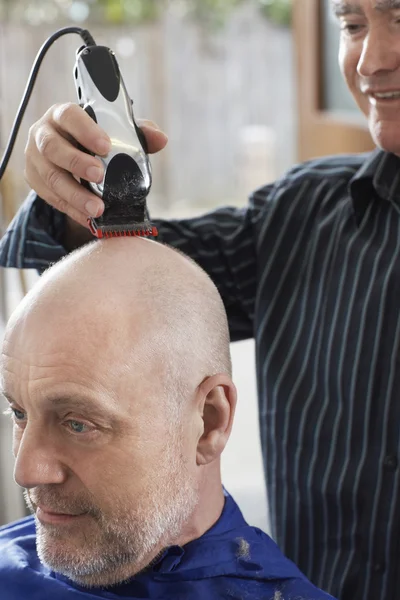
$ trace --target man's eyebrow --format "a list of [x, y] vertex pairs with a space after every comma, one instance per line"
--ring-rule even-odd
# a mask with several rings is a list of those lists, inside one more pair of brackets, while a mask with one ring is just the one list
[[15, 403], [11, 396], [8, 394], [2, 389], [0, 389], [0, 398], [4, 398], [9, 404]]
[[380, 12], [385, 12], [398, 9], [400, 8], [400, 0], [377, 0], [375, 7], [375, 11], [376, 10]]
[[100, 413], [108, 414], [113, 413], [112, 409], [97, 401], [89, 396], [87, 396], [80, 394], [70, 394], [66, 395], [63, 395], [51, 397], [43, 401], [44, 406], [49, 406], [55, 409], [69, 408], [82, 409], [90, 409]]
[[[363, 15], [364, 13], [363, 9], [358, 3], [354, 2], [350, 2], [343, 0], [333, 0], [332, 4], [332, 8], [333, 12], [336, 17], [341, 17], [349, 15]], [[400, 0], [377, 0], [375, 4], [374, 9], [379, 12], [388, 12], [392, 10], [400, 9]]]
[[[54, 409], [60, 409], [64, 408], [93, 410], [98, 413], [111, 416], [115, 416], [115, 412], [112, 408], [98, 402], [94, 399], [88, 396], [85, 396], [81, 394], [70, 394], [66, 395], [63, 395], [51, 397], [43, 401], [44, 406], [48, 406]], [[0, 391], [1, 395], [11, 404], [19, 404], [10, 395], [3, 391]]]
[[340, 17], [350, 15], [350, 14], [363, 15], [364, 13], [362, 9], [359, 4], [353, 2], [349, 2], [340, 0], [333, 0], [332, 5], [333, 14], [337, 17]]

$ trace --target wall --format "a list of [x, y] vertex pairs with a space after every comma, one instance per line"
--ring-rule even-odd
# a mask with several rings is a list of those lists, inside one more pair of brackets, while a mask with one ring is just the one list
[[[243, 204], [252, 188], [281, 173], [295, 161], [295, 103], [293, 77], [292, 40], [290, 31], [273, 26], [249, 6], [245, 6], [230, 18], [224, 29], [215, 34], [208, 34], [171, 12], [158, 24], [134, 29], [91, 26], [86, 24], [98, 42], [115, 49], [128, 90], [135, 102], [136, 115], [148, 117], [158, 122], [171, 137], [166, 151], [154, 159], [154, 183], [151, 206], [163, 209], [182, 203], [200, 207], [228, 202]], [[0, 32], [0, 136], [0, 145], [4, 146], [34, 58], [40, 46], [53, 31], [49, 28], [28, 28], [2, 24]], [[81, 45], [79, 36], [71, 35], [57, 41], [45, 58], [23, 123], [12, 161], [16, 179], [20, 181], [23, 168], [23, 153], [29, 127], [55, 102], [76, 101], [72, 74], [76, 49]], [[23, 196], [26, 190], [23, 186], [19, 193]]]

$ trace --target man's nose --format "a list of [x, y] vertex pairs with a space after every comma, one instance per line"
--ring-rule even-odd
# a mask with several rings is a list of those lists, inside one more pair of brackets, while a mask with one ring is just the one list
[[382, 72], [389, 72], [394, 71], [400, 67], [400, 45], [394, 43], [392, 37], [384, 32], [382, 28], [376, 29], [371, 29], [368, 34], [364, 39], [362, 52], [357, 67], [358, 74], [363, 77], [370, 77]]
[[66, 468], [58, 457], [59, 455], [58, 451], [47, 437], [28, 424], [23, 433], [17, 449], [14, 473], [14, 478], [17, 484], [24, 488], [30, 488], [48, 484], [64, 483], [66, 476]]

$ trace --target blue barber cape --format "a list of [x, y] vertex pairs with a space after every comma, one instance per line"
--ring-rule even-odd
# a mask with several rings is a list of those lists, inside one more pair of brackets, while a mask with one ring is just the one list
[[[149, 569], [126, 582], [108, 589], [82, 588], [61, 575], [54, 572], [41, 564], [36, 553], [34, 517], [29, 517], [0, 528], [0, 600], [86, 600], [127, 598], [133, 600], [142, 599], [177, 600], [212, 600], [216, 599], [237, 600], [298, 600], [327, 600], [333, 598], [313, 586], [292, 562], [285, 558], [271, 538], [258, 529], [247, 525], [238, 507], [230, 495], [226, 495], [225, 507], [219, 521], [200, 538], [182, 547], [174, 546], [167, 549], [158, 561]], [[249, 548], [249, 553], [239, 551]]]

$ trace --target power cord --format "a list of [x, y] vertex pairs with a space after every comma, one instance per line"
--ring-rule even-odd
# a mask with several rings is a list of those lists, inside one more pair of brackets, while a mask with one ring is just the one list
[[12, 153], [19, 130], [24, 115], [34, 87], [41, 64], [48, 50], [57, 39], [64, 35], [75, 33], [81, 36], [86, 46], [95, 46], [96, 42], [88, 31], [79, 27], [72, 26], [60, 29], [48, 38], [44, 43], [40, 49], [33, 64], [23, 96], [15, 118], [5, 152], [0, 164], [0, 180], [2, 179]]

